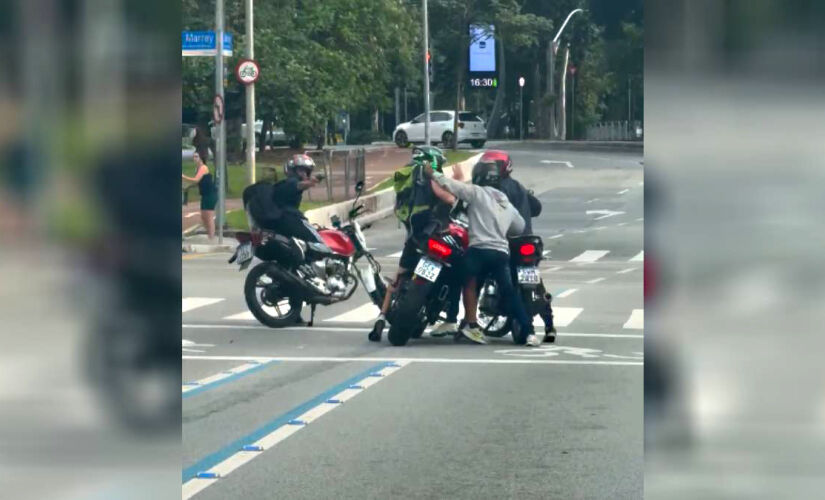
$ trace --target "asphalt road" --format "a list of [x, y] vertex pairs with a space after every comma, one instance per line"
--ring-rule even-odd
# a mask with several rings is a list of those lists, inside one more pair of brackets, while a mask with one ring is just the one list
[[[273, 330], [258, 324], [247, 311], [241, 291], [244, 275], [226, 263], [227, 254], [183, 256], [183, 496], [205, 499], [336, 498], [502, 498], [614, 499], [641, 498], [643, 494], [643, 305], [642, 272], [643, 219], [641, 154], [550, 150], [546, 144], [489, 143], [488, 148], [507, 147], [516, 165], [515, 177], [539, 194], [545, 208], [533, 227], [545, 240], [544, 280], [553, 295], [559, 336], [556, 344], [536, 349], [514, 346], [508, 336], [483, 347], [426, 336], [402, 348], [368, 342], [366, 336], [377, 312], [360, 289], [348, 302], [317, 309], [316, 326]], [[388, 275], [394, 273], [403, 232], [393, 219], [382, 220], [366, 231], [366, 238]], [[262, 450], [240, 451], [255, 442]]]

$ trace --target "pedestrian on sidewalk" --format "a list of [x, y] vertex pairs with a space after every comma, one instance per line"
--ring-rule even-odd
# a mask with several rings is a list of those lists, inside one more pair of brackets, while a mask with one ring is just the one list
[[215, 209], [218, 199], [217, 189], [214, 178], [204, 160], [205, 160], [208, 154], [208, 150], [204, 149], [200, 149], [192, 156], [196, 166], [196, 172], [194, 177], [189, 177], [182, 174], [182, 179], [198, 184], [199, 191], [201, 199], [200, 203], [201, 215], [201, 219], [207, 231], [208, 238], [211, 240], [215, 237]]

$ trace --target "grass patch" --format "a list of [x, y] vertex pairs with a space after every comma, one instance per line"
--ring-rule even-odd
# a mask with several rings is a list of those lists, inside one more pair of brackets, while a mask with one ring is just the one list
[[[245, 212], [241, 209], [228, 211], [226, 214], [226, 224], [229, 229], [238, 230], [243, 230], [248, 231], [249, 229], [248, 223]], [[300, 206], [300, 210], [303, 212], [330, 204], [330, 203], [323, 201], [324, 202], [314, 201], [303, 201]]]
[[446, 155], [448, 165], [460, 162], [469, 158], [477, 154], [469, 151], [463, 150], [449, 150], [449, 149], [445, 151], [445, 157]]
[[[248, 170], [245, 164], [236, 164], [232, 165], [227, 165], [227, 176], [228, 182], [226, 194], [227, 199], [240, 198], [244, 188], [249, 185], [247, 180]], [[256, 181], [267, 180], [271, 180], [275, 181], [279, 180], [284, 176], [282, 167], [276, 165], [256, 163]], [[187, 181], [183, 181], [183, 189], [189, 186], [189, 202], [200, 201], [200, 196], [196, 185]], [[190, 177], [195, 176], [196, 168], [193, 160], [185, 160], [182, 165], [182, 173]], [[210, 165], [210, 172], [215, 176], [215, 170], [214, 165]]]

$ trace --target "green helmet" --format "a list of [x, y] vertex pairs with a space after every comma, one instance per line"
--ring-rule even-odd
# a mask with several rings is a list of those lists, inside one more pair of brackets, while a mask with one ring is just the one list
[[425, 161], [429, 162], [433, 170], [441, 171], [447, 162], [446, 156], [443, 153], [439, 148], [432, 146], [415, 146], [412, 151], [412, 158], [413, 162], [420, 164]]

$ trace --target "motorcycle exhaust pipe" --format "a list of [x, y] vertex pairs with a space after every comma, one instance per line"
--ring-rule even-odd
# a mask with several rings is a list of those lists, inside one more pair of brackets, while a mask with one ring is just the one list
[[273, 264], [267, 268], [267, 273], [275, 279], [279, 281], [283, 287], [287, 288], [291, 294], [293, 293], [300, 299], [317, 303], [324, 305], [329, 305], [338, 299], [320, 293], [311, 285], [298, 277]]

